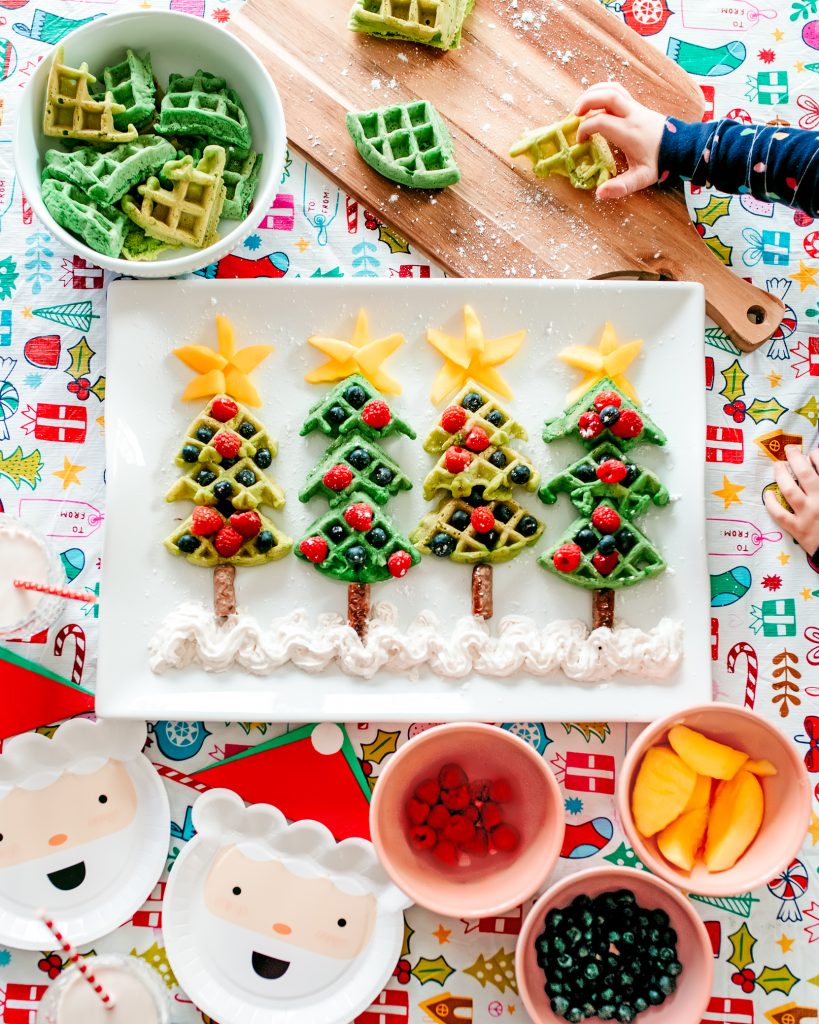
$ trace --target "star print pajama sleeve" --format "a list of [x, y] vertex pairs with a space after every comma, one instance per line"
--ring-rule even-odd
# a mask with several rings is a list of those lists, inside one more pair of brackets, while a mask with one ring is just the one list
[[783, 203], [813, 216], [819, 214], [819, 133], [791, 127], [751, 125], [725, 120], [702, 123], [686, 123], [669, 116], [663, 133], [658, 161], [659, 183], [671, 185], [684, 181], [700, 186], [712, 187], [727, 194], [748, 193], [760, 200]]

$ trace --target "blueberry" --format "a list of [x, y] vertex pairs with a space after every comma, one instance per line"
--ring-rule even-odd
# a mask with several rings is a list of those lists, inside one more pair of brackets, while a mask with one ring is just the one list
[[372, 461], [370, 453], [363, 448], [357, 447], [350, 451], [346, 458], [347, 462], [353, 467], [360, 470], [365, 469]]
[[600, 411], [599, 416], [601, 422], [604, 426], [609, 427], [615, 424], [620, 419], [620, 411], [616, 406], [610, 405], [605, 407]]
[[461, 509], [456, 509], [452, 514], [449, 521], [451, 526], [456, 530], [460, 532], [467, 528], [470, 524], [471, 519], [468, 513]]
[[484, 498], [485, 486], [478, 486], [473, 488], [469, 496], [465, 500], [473, 508], [479, 507], [485, 503]]
[[633, 549], [637, 542], [635, 535], [630, 530], [623, 528], [615, 536], [615, 543], [618, 551], [622, 554], [626, 555]]
[[625, 486], [629, 487], [636, 481], [639, 472], [636, 465], [632, 464], [626, 464], [626, 474], [622, 482]]
[[251, 470], [246, 468], [239, 471], [236, 475], [236, 481], [246, 487], [250, 487], [257, 482], [257, 475]]
[[346, 389], [343, 394], [344, 399], [355, 409], [357, 410], [363, 407], [367, 400], [367, 393], [358, 384], [353, 384]]
[[213, 494], [218, 499], [227, 499], [232, 497], [233, 493], [233, 486], [231, 480], [219, 480], [213, 487]]
[[606, 556], [613, 554], [616, 549], [616, 545], [615, 538], [610, 535], [604, 535], [597, 544], [597, 549], [600, 554]]
[[623, 1024], [630, 1024], [635, 1018], [636, 1012], [633, 1006], [628, 1003], [624, 1003], [617, 1007], [616, 1014], [616, 1019]]
[[328, 424], [332, 427], [339, 427], [348, 417], [348, 413], [341, 405], [334, 405], [329, 408], [325, 414], [325, 418]]
[[455, 549], [456, 543], [455, 539], [443, 532], [439, 532], [434, 535], [430, 543], [430, 549], [435, 556], [442, 557], [449, 557]]
[[573, 965], [573, 956], [567, 952], [557, 956], [556, 961], [557, 965], [562, 968], [567, 969]]
[[193, 445], [185, 445], [181, 451], [181, 457], [183, 461], [190, 463], [194, 463], [198, 461], [199, 453], [199, 449]]
[[586, 483], [590, 483], [597, 480], [597, 475], [593, 466], [584, 462], [577, 467], [574, 472], [575, 477], [582, 482]]
[[633, 1004], [635, 1011], [639, 1013], [644, 1011], [648, 1009], [649, 1003], [643, 996], [639, 996], [633, 999]]
[[255, 464], [261, 469], [266, 469], [271, 465], [272, 459], [271, 452], [266, 448], [259, 448], [256, 452], [254, 459]]
[[518, 532], [525, 537], [531, 537], [537, 532], [538, 526], [537, 520], [532, 515], [526, 515], [522, 517], [517, 526]]
[[233, 457], [229, 458], [222, 458], [220, 464], [223, 469], [227, 469], [231, 468], [239, 462], [239, 457]]
[[678, 977], [682, 972], [682, 965], [677, 959], [668, 963], [665, 968], [666, 973], [672, 977]]
[[231, 501], [226, 500], [217, 502], [216, 509], [224, 519], [229, 519], [232, 514], [236, 511]]
[[355, 544], [346, 549], [345, 556], [349, 565], [355, 568], [359, 567], [365, 564], [367, 557], [366, 549], [361, 545]]
[[614, 1019], [616, 1011], [615, 1006], [610, 1003], [605, 1003], [598, 1006], [597, 1014], [600, 1020], [607, 1021]]
[[253, 437], [256, 432], [256, 429], [250, 421], [245, 421], [238, 427], [238, 432], [241, 437], [245, 439], [249, 439]]
[[389, 538], [386, 530], [379, 526], [375, 526], [366, 534], [366, 538], [373, 548], [379, 549], [383, 548], [387, 543]]
[[665, 994], [660, 991], [656, 988], [651, 988], [646, 992], [646, 997], [651, 1005], [657, 1006], [663, 1003], [665, 999]]
[[584, 966], [584, 976], [589, 980], [596, 980], [599, 976], [599, 967], [597, 963], [593, 961], [591, 961]]
[[215, 431], [210, 427], [203, 425], [198, 428], [196, 432], [196, 438], [200, 441], [206, 444], [213, 438]]
[[196, 477], [196, 482], [202, 486], [209, 486], [217, 477], [218, 475], [207, 469], [202, 469]]
[[657, 986], [662, 993], [666, 995], [672, 994], [676, 988], [676, 982], [674, 978], [666, 974], [662, 974], [658, 979]]
[[389, 485], [394, 478], [394, 474], [392, 470], [385, 466], [379, 466], [374, 471], [372, 475], [373, 481], [380, 486], [384, 487]]
[[572, 1024], [577, 1024], [584, 1019], [584, 1014], [581, 1008], [576, 1006], [568, 1009], [564, 1016], [564, 1018]]
[[496, 468], [502, 469], [505, 468], [508, 462], [507, 456], [499, 449], [492, 453], [489, 459], [490, 464]]
[[461, 403], [462, 407], [471, 412], [476, 412], [481, 408], [484, 402], [480, 394], [476, 392], [469, 392], [464, 397]]
[[255, 543], [258, 553], [265, 553], [276, 546], [276, 541], [272, 532], [267, 530], [261, 530], [255, 539]]
[[514, 514], [513, 509], [508, 504], [502, 503], [498, 503], [494, 509], [495, 520], [501, 523], [506, 523], [510, 521]]
[[589, 528], [583, 528], [574, 536], [574, 541], [581, 549], [585, 553], [589, 553], [597, 546], [598, 540], [596, 533]]
[[503, 414], [498, 410], [493, 410], [487, 414], [485, 418], [491, 424], [496, 427], [501, 426], [504, 421]]
[[476, 540], [485, 545], [489, 550], [493, 550], [496, 546], [499, 539], [499, 535], [498, 531], [494, 529], [484, 533], [476, 533], [475, 536]]
[[524, 485], [530, 480], [531, 472], [527, 466], [522, 465], [518, 465], [511, 471], [510, 478], [512, 482], [518, 485]]
[[191, 534], [187, 533], [181, 536], [176, 543], [179, 550], [186, 554], [195, 552], [200, 547], [200, 539]]
[[569, 1000], [563, 996], [558, 996], [550, 1001], [550, 1007], [552, 1012], [560, 1016], [564, 1016], [570, 1007]]
[[331, 541], [337, 544], [341, 542], [347, 535], [347, 529], [339, 523], [333, 523], [328, 530], [328, 535]]

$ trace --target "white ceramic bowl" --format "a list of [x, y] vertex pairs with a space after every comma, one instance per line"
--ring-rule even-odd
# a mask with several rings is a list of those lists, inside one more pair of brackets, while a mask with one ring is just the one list
[[276, 87], [263, 65], [247, 47], [227, 31], [203, 19], [169, 11], [148, 10], [101, 17], [69, 34], [63, 41], [66, 63], [74, 67], [87, 60], [91, 72], [100, 76], [104, 66], [121, 61], [126, 47], [151, 53], [154, 73], [163, 90], [171, 72], [189, 75], [201, 68], [225, 79], [241, 98], [251, 126], [253, 149], [264, 156], [252, 211], [244, 221], [221, 221], [218, 240], [208, 248], [197, 250], [186, 248], [162, 252], [154, 262], [139, 262], [105, 256], [90, 248], [55, 222], [41, 201], [40, 178], [46, 150], [60, 147], [60, 140], [44, 136], [41, 126], [47, 83], [51, 62], [50, 56], [43, 60], [26, 86], [20, 103], [15, 134], [14, 157], [19, 184], [37, 215], [53, 235], [92, 264], [133, 277], [156, 278], [176, 276], [212, 264], [237, 246], [250, 234], [273, 201], [280, 179], [286, 152], [286, 130], [281, 102]]

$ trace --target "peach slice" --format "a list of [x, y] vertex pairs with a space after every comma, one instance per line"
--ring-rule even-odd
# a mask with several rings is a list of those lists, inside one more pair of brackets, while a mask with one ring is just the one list
[[699, 774], [722, 780], [732, 779], [748, 759], [748, 755], [731, 747], [710, 739], [698, 732], [682, 725], [675, 725], [668, 733], [668, 742], [681, 759], [693, 770]]
[[669, 862], [687, 872], [691, 871], [705, 838], [709, 815], [709, 809], [707, 804], [682, 814], [662, 830], [657, 837], [657, 844], [660, 851]]
[[691, 797], [697, 782], [697, 774], [669, 747], [659, 746], [648, 749], [644, 757], [632, 791], [632, 811], [637, 829], [644, 837], [649, 837], [660, 831], [681, 814]]
[[778, 770], [769, 760], [763, 759], [753, 760], [749, 759], [743, 766], [743, 770], [750, 772], [759, 777], [766, 777], [773, 776], [778, 774]]
[[710, 777], [703, 775], [697, 775], [694, 789], [686, 805], [683, 809], [683, 814], [702, 808], [708, 808], [711, 796], [711, 785], [712, 781]]
[[709, 816], [704, 857], [706, 868], [712, 872], [723, 871], [733, 866], [753, 842], [761, 826], [764, 810], [764, 798], [761, 785], [757, 777], [748, 771], [740, 770], [733, 779], [726, 781], [719, 787]]

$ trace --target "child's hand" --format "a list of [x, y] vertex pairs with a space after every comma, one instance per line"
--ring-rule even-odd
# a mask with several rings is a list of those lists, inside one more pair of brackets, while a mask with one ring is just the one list
[[639, 103], [618, 82], [595, 84], [580, 97], [574, 107], [573, 113], [581, 116], [594, 111], [580, 123], [576, 137], [580, 143], [594, 133], [599, 133], [622, 150], [628, 160], [629, 170], [605, 182], [596, 189], [596, 196], [601, 199], [619, 198], [640, 190], [657, 182], [659, 150], [665, 122], [663, 115]]
[[785, 448], [787, 463], [777, 461], [774, 472], [775, 478], [781, 492], [794, 511], [788, 512], [770, 491], [764, 495], [765, 506], [774, 522], [793, 537], [811, 557], [819, 548], [819, 448], [807, 456], [803, 455], [798, 446], [790, 445]]

